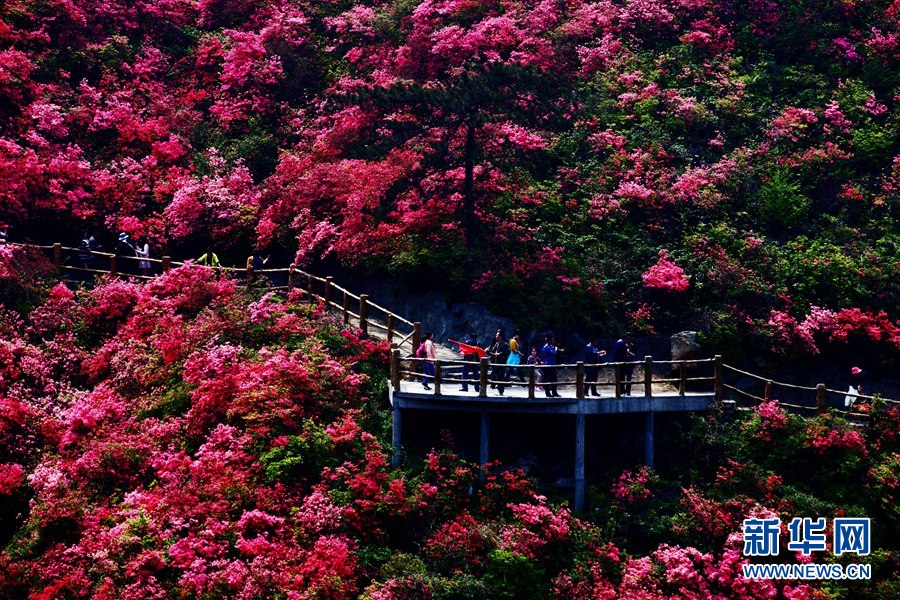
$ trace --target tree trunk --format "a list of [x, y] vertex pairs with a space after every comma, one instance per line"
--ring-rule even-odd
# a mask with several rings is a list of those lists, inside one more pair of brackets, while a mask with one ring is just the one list
[[466, 239], [466, 246], [470, 247], [474, 244], [475, 230], [475, 205], [474, 172], [476, 144], [476, 125], [474, 115], [472, 111], [467, 123], [467, 131], [464, 160], [465, 166], [464, 201], [464, 207], [463, 222]]

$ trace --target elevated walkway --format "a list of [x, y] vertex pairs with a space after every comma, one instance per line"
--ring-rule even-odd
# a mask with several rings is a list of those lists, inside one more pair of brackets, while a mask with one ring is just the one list
[[[412, 356], [422, 338], [422, 326], [370, 301], [366, 295], [357, 295], [335, 284], [332, 277], [318, 277], [291, 266], [285, 269], [217, 268], [221, 274], [244, 282], [248, 287], [262, 280], [268, 290], [302, 290], [307, 301], [324, 303], [347, 327], [353, 327], [368, 335], [387, 341], [391, 346], [390, 402], [392, 407], [394, 464], [400, 464], [403, 412], [411, 410], [479, 413], [481, 420], [480, 463], [488, 463], [490, 419], [504, 414], [573, 415], [574, 424], [575, 480], [575, 508], [584, 507], [584, 441], [586, 415], [645, 414], [644, 463], [653, 466], [655, 414], [708, 411], [724, 403], [733, 403], [741, 410], [775, 398], [778, 387], [804, 393], [808, 401], [804, 404], [779, 403], [783, 407], [802, 414], [826, 412], [829, 404], [842, 406], [848, 392], [829, 388], [823, 383], [807, 386], [782, 383], [722, 363], [721, 357], [691, 361], [654, 361], [650, 356], [639, 362], [606, 364], [596, 385], [602, 396], [589, 396], [583, 363], [558, 366], [560, 398], [547, 398], [534, 366], [516, 366], [526, 383], [489, 380], [489, 372], [495, 368], [484, 359], [476, 363], [464, 363], [453, 351], [439, 346], [429, 390], [421, 386], [421, 359]], [[160, 259], [140, 259], [101, 252], [86, 252], [57, 243], [45, 246], [9, 244], [45, 254], [59, 271], [81, 283], [102, 274], [146, 281], [183, 264], [165, 256]], [[851, 406], [848, 410], [830, 409], [866, 423], [870, 415]], [[857, 394], [857, 402], [877, 402], [896, 407], [900, 401]], [[139, 260], [150, 262], [152, 274], [136, 275]], [[638, 376], [631, 384], [632, 395], [627, 394], [629, 371]], [[668, 379], [654, 374], [655, 370], [672, 374]], [[464, 381], [470, 387], [468, 392], [459, 390]], [[504, 395], [493, 385], [505, 384]], [[463, 367], [472, 375], [463, 380]], [[477, 382], [481, 391], [473, 391]]]

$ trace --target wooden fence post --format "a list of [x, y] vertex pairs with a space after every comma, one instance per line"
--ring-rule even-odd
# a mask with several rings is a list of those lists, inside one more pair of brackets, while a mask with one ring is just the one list
[[325, 276], [325, 289], [324, 294], [325, 302], [326, 306], [329, 306], [332, 300], [333, 290], [333, 276]]
[[413, 331], [411, 340], [412, 344], [412, 350], [411, 354], [415, 355], [421, 343], [421, 323], [416, 321], [413, 325]]
[[294, 264], [289, 265], [288, 278], [288, 292], [294, 289], [296, 281], [295, 280], [296, 272], [296, 268]]
[[386, 338], [389, 343], [392, 343], [394, 335], [394, 326], [395, 328], [394, 319], [394, 315], [391, 313], [389, 313], [387, 319], [387, 327]]
[[314, 292], [314, 280], [312, 274], [307, 274], [307, 292], [309, 299], [310, 304], [316, 302]]
[[715, 355], [714, 360], [714, 393], [716, 402], [722, 402], [724, 399], [724, 384], [722, 356], [720, 355]]
[[54, 243], [52, 249], [52, 262], [55, 267], [60, 267], [62, 260], [62, 245], [59, 243]]
[[246, 285], [249, 287], [252, 282], [254, 274], [254, 269], [252, 265], [248, 264], [246, 268]]
[[116, 255], [112, 254], [109, 258], [110, 268], [110, 275], [116, 275], [117, 273], [117, 266]]
[[528, 391], [528, 399], [534, 399], [535, 397], [536, 369], [534, 365], [529, 365], [528, 372], [529, 372]]
[[823, 382], [816, 385], [816, 396], [817, 412], [821, 414], [825, 412], [826, 408], [826, 386]]
[[400, 351], [397, 347], [392, 347], [391, 352], [391, 380], [394, 392], [400, 392]]
[[163, 256], [161, 260], [162, 266], [162, 272], [165, 273], [170, 272], [172, 264], [172, 260], [171, 256]]
[[764, 399], [767, 401], [771, 401], [773, 398], [773, 381], [768, 379], [765, 383], [764, 394]]
[[648, 398], [652, 398], [652, 387], [653, 361], [652, 356], [646, 355], [644, 363], [644, 395]]
[[368, 335], [368, 296], [365, 294], [361, 294], [359, 301], [359, 325], [361, 330], [364, 335]]
[[616, 398], [621, 397], [622, 393], [621, 364], [616, 363], [618, 364], [614, 364], [614, 393]]
[[344, 291], [343, 294], [342, 308], [343, 316], [343, 320], [345, 324], [349, 324], [349, 296], [347, 291]]
[[687, 377], [686, 368], [686, 364], [684, 360], [679, 363], [680, 367], [679, 395], [683, 397], [686, 393]]
[[488, 379], [489, 358], [483, 356], [480, 360], [480, 382], [479, 397], [487, 397]]
[[576, 398], [580, 399], [585, 397], [584, 380], [584, 363], [580, 361], [576, 363]]
[[439, 360], [435, 360], [434, 365], [435, 372], [434, 379], [434, 391], [435, 395], [441, 395], [441, 380], [442, 368]]

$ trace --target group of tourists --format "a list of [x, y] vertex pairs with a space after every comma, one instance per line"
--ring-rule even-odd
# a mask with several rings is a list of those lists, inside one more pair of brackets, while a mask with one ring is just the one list
[[[535, 381], [549, 398], [561, 397], [558, 391], [558, 366], [567, 350], [558, 344], [553, 333], [544, 336], [542, 345], [531, 345], [527, 355], [520, 330], [516, 330], [508, 341], [502, 329], [498, 329], [487, 348], [479, 347], [476, 335], [470, 332], [462, 342], [453, 342], [459, 345], [463, 358], [461, 391], [468, 391], [470, 382], [474, 385], [474, 391], [480, 392], [480, 373], [476, 363], [484, 356], [488, 357], [491, 368], [490, 374], [491, 388], [503, 395], [508, 382], [515, 378], [521, 384], [526, 383], [523, 364], [535, 368]], [[607, 360], [607, 351], [602, 349], [599, 339], [593, 339], [584, 347], [585, 380], [585, 395], [600, 396], [597, 385], [602, 366]], [[434, 363], [436, 352], [432, 331], [427, 331], [415, 355], [422, 360], [422, 386], [430, 391], [429, 384], [434, 376]], [[633, 335], [625, 332], [615, 343], [612, 350], [612, 363], [627, 363], [636, 359]], [[623, 385], [622, 394], [631, 396], [631, 385], [635, 364], [624, 364], [621, 368]]]
[[[136, 268], [138, 273], [145, 276], [151, 275], [152, 271], [150, 256], [151, 249], [145, 237], [133, 237], [125, 232], [120, 232], [114, 243], [113, 253], [118, 257], [135, 258]], [[87, 231], [83, 231], [77, 247], [78, 251], [77, 259], [79, 267], [88, 270], [97, 270], [102, 266], [97, 260], [96, 252], [102, 252], [104, 248], [95, 235]], [[261, 249], [255, 247], [246, 260], [246, 268], [257, 270], [265, 269], [270, 257], [264, 257]], [[204, 252], [194, 262], [199, 265], [218, 268], [223, 266], [218, 256], [211, 246], [207, 246]], [[0, 224], [0, 244], [6, 241], [6, 228]], [[124, 272], [130, 272], [128, 263], [118, 266]]]
[[[119, 265], [122, 272], [133, 272], [147, 277], [151, 275], [150, 248], [146, 238], [142, 236], [135, 238], [124, 232], [120, 232], [114, 244], [113, 253], [118, 257], [123, 257], [136, 259]], [[94, 253], [103, 251], [103, 246], [93, 234], [86, 230], [81, 233], [81, 239], [77, 246], [77, 262], [79, 267], [86, 270], [98, 270], [102, 267]]]

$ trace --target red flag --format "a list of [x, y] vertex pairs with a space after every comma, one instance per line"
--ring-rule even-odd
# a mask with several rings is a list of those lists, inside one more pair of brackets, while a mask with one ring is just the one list
[[483, 357], [486, 353], [486, 350], [475, 345], [472, 345], [457, 341], [452, 339], [448, 339], [449, 342], [459, 345], [459, 351], [464, 355], [477, 354], [479, 359]]

